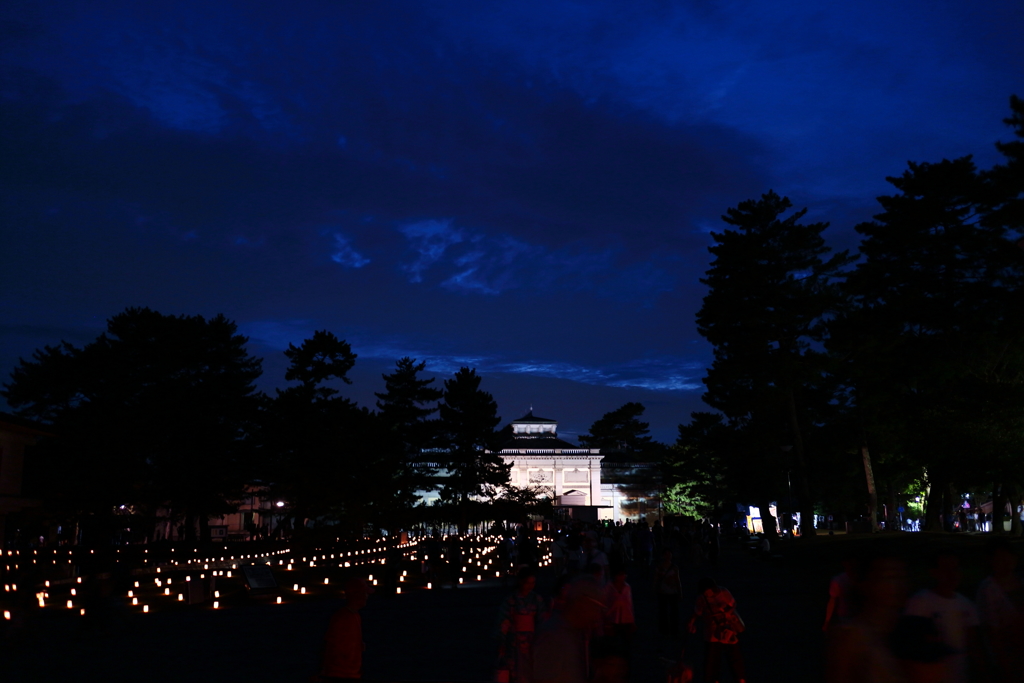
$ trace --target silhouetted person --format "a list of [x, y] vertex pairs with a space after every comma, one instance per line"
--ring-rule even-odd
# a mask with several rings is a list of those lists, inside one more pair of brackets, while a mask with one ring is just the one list
[[900, 665], [889, 648], [889, 638], [898, 620], [906, 598], [906, 570], [902, 561], [887, 557], [878, 557], [858, 562], [853, 583], [858, 605], [855, 615], [847, 622], [834, 624], [829, 630], [826, 664], [826, 683], [900, 683], [905, 680]]
[[579, 577], [568, 584], [563, 606], [554, 612], [538, 631], [535, 641], [534, 654], [533, 683], [585, 683], [589, 678], [588, 639], [591, 632], [600, 622], [605, 608], [602, 589], [591, 577]]
[[511, 683], [531, 683], [532, 679], [533, 645], [536, 631], [540, 623], [547, 616], [548, 607], [544, 598], [534, 592], [536, 581], [535, 575], [532, 569], [524, 567], [517, 573], [517, 590], [503, 602], [499, 612], [499, 642], [498, 672], [505, 672], [504, 679]]
[[636, 628], [631, 587], [627, 582], [627, 573], [624, 567], [618, 567], [612, 572], [613, 579], [606, 587], [604, 603], [608, 606], [605, 616], [605, 634], [613, 637], [619, 644], [621, 653], [628, 658], [633, 635]]
[[364, 607], [372, 590], [362, 578], [352, 577], [345, 582], [346, 604], [332, 616], [325, 639], [320, 681], [328, 683], [357, 680], [361, 678], [362, 670], [362, 656], [364, 648], [359, 611]]
[[587, 536], [584, 541], [584, 552], [583, 561], [584, 571], [588, 572], [592, 571], [591, 565], [598, 565], [601, 569], [599, 578], [599, 582], [603, 585], [608, 579], [608, 567], [609, 563], [607, 555], [599, 548], [598, 543], [593, 537]]
[[995, 683], [1021, 683], [1024, 679], [1024, 585], [1015, 571], [1019, 559], [1006, 539], [1000, 538], [992, 540], [986, 549], [991, 572], [979, 585], [976, 600], [981, 626], [981, 633]]
[[905, 614], [932, 618], [940, 636], [941, 642], [953, 649], [954, 654], [945, 660], [946, 676], [944, 680], [950, 683], [968, 683], [970, 666], [980, 667], [982, 662], [978, 632], [979, 619], [977, 610], [971, 601], [956, 591], [962, 579], [959, 557], [953, 554], [941, 552], [933, 556], [930, 569], [934, 587], [918, 592], [908, 600]]
[[943, 683], [946, 679], [947, 659], [954, 654], [953, 649], [942, 643], [940, 635], [933, 621], [926, 617], [905, 615], [899, 619], [890, 638], [892, 652], [899, 661], [907, 683]]
[[660, 562], [656, 565], [654, 583], [657, 604], [659, 632], [665, 635], [674, 636], [678, 634], [679, 626], [680, 601], [682, 592], [679, 568], [674, 562], [671, 552], [665, 551]]
[[709, 531], [708, 548], [708, 558], [712, 567], [717, 568], [720, 553], [721, 533], [720, 527], [718, 523], [713, 523]]
[[590, 683], [627, 683], [629, 675], [628, 656], [623, 643], [612, 636], [608, 636], [601, 638], [595, 639], [591, 646], [591, 674]]
[[851, 557], [843, 561], [844, 571], [831, 579], [829, 589], [829, 600], [827, 605], [825, 619], [821, 630], [826, 631], [834, 621], [846, 621], [852, 614], [851, 596], [854, 567], [855, 563]]
[[695, 633], [698, 619], [702, 622], [705, 647], [704, 661], [705, 679], [708, 683], [716, 683], [719, 679], [719, 673], [723, 657], [729, 662], [735, 681], [745, 683], [745, 672], [738, 637], [745, 627], [737, 612], [735, 599], [728, 590], [717, 585], [713, 579], [705, 577], [698, 581], [698, 593], [693, 614], [687, 627], [691, 633]]

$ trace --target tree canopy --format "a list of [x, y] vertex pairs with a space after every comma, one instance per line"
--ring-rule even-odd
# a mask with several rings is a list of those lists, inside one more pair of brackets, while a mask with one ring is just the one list
[[658, 446], [649, 434], [649, 423], [640, 420], [646, 408], [640, 403], [629, 402], [615, 410], [605, 414], [591, 425], [588, 434], [579, 436], [580, 443], [587, 447], [600, 449], [606, 458], [632, 460], [651, 454]]
[[165, 315], [146, 308], [130, 308], [108, 320], [106, 332], [80, 350], [67, 342], [35, 352], [31, 361], [20, 360], [2, 394], [20, 414], [52, 424], [57, 437], [43, 445], [38, 476], [46, 478], [40, 487], [65, 514], [83, 514], [101, 528], [112, 523], [111, 512], [124, 506], [145, 514], [152, 520], [157, 508], [165, 504], [186, 520], [199, 519], [202, 525], [209, 516], [232, 509], [251, 473], [247, 462], [260, 398], [254, 385], [261, 372], [261, 361], [249, 355], [235, 324], [221, 315], [211, 318]]

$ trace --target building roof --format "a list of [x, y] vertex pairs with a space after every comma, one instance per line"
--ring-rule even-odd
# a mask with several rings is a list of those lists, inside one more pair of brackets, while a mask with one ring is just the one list
[[534, 416], [531, 409], [528, 413], [521, 418], [512, 421], [513, 424], [518, 423], [550, 423], [557, 424], [557, 420], [539, 417]]
[[586, 449], [586, 447], [570, 443], [553, 436], [543, 435], [527, 435], [522, 436], [518, 436], [502, 444], [500, 450], [511, 449]]

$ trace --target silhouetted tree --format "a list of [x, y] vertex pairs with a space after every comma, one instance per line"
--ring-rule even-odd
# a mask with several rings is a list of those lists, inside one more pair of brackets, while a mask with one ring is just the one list
[[382, 375], [385, 382], [385, 392], [374, 394], [379, 399], [376, 403], [382, 423], [401, 441], [405, 455], [402, 470], [403, 487], [413, 498], [417, 492], [436, 488], [436, 469], [428, 465], [436, 459], [434, 453], [424, 453], [436, 442], [438, 431], [438, 421], [427, 419], [439, 409], [435, 404], [443, 395], [442, 391], [430, 386], [435, 378], [420, 379], [418, 375], [425, 370], [425, 362], [416, 363], [413, 358], [405, 357], [396, 362], [394, 373]]
[[703, 281], [710, 289], [697, 316], [698, 330], [714, 346], [714, 360], [706, 378], [705, 402], [724, 413], [738, 428], [763, 430], [763, 442], [781, 444], [778, 425], [788, 425], [788, 439], [793, 455], [804, 533], [813, 536], [814, 500], [811, 491], [806, 432], [814, 422], [812, 401], [807, 392], [821, 377], [821, 354], [813, 346], [823, 338], [825, 318], [838, 301], [832, 280], [851, 259], [845, 251], [823, 259], [830, 252], [821, 235], [827, 223], [800, 224], [806, 209], [781, 218], [791, 207], [790, 201], [770, 191], [758, 200], [749, 200], [728, 211], [723, 220], [733, 228], [712, 235], [716, 244], [708, 249], [715, 257]]
[[151, 516], [165, 503], [184, 517], [190, 535], [197, 520], [205, 540], [209, 540], [207, 518], [233, 510], [250, 476], [248, 465], [249, 441], [260, 399], [254, 385], [261, 372], [261, 361], [249, 355], [235, 324], [221, 315], [214, 317], [164, 315], [146, 308], [130, 308], [107, 321], [107, 332], [80, 350], [65, 342], [36, 352], [31, 361], [20, 360], [2, 394], [19, 414], [51, 423], [56, 436], [39, 450], [45, 496], [66, 513], [94, 526], [97, 541], [113, 527], [112, 511], [122, 506]]
[[649, 434], [649, 423], [640, 420], [646, 408], [640, 403], [629, 402], [615, 410], [605, 414], [591, 425], [588, 434], [579, 436], [580, 443], [589, 448], [597, 448], [613, 459], [634, 460], [651, 455], [654, 451], [659, 450]]
[[396, 362], [395, 372], [381, 376], [385, 381], [385, 393], [374, 393], [378, 400], [376, 405], [383, 421], [391, 429], [395, 431], [406, 445], [409, 456], [415, 457], [434, 440], [437, 426], [427, 418], [439, 410], [435, 404], [443, 395], [442, 391], [431, 386], [435, 378], [421, 379], [417, 376], [425, 370], [425, 362], [416, 363], [413, 358], [405, 357]]
[[443, 402], [439, 405], [440, 421], [440, 434], [439, 445], [447, 451], [444, 457], [449, 472], [442, 489], [442, 497], [457, 504], [461, 511], [460, 528], [464, 531], [467, 525], [470, 497], [483, 495], [490, 488], [508, 484], [510, 468], [498, 453], [491, 451], [496, 446], [497, 436], [495, 429], [500, 422], [496, 403], [491, 394], [480, 389], [481, 377], [472, 369], [463, 367], [451, 379], [444, 382]]
[[298, 347], [290, 344], [285, 354], [291, 361], [285, 379], [300, 382], [295, 386], [279, 390], [265, 417], [264, 447], [268, 464], [266, 475], [277, 497], [288, 503], [288, 511], [296, 530], [312, 525], [341, 523], [348, 530], [359, 530], [367, 523], [393, 518], [397, 508], [407, 507], [410, 501], [402, 499], [399, 491], [403, 464], [401, 442], [379, 416], [341, 396], [330, 384], [351, 383], [347, 375], [354, 365], [357, 357], [347, 342], [325, 330], [316, 332]]
[[[911, 163], [902, 176], [887, 179], [900, 192], [877, 199], [885, 211], [856, 228], [864, 237], [860, 248], [865, 258], [847, 280], [846, 289], [856, 306], [835, 324], [834, 347], [844, 353], [858, 409], [863, 413], [867, 430], [899, 435], [900, 448], [911, 464], [926, 470], [930, 488], [926, 528], [939, 530], [939, 513], [960, 503], [949, 494], [952, 483], [963, 489], [987, 477], [1001, 491], [1006, 479], [1022, 481], [1012, 455], [1023, 445], [1020, 412], [1010, 407], [1024, 401], [1024, 254], [1013, 245], [1021, 226], [1012, 224], [1021, 190], [1002, 169], [979, 175], [970, 156], [936, 163]], [[966, 453], [973, 454], [970, 468], [962, 465]]]

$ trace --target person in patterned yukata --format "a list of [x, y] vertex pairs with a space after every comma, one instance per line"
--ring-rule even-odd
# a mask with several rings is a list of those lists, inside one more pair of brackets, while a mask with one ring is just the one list
[[547, 617], [548, 609], [547, 601], [535, 592], [536, 578], [532, 569], [523, 567], [517, 575], [517, 590], [503, 602], [499, 614], [500, 644], [498, 662], [498, 680], [504, 679], [511, 683], [531, 683], [534, 634], [541, 620]]

